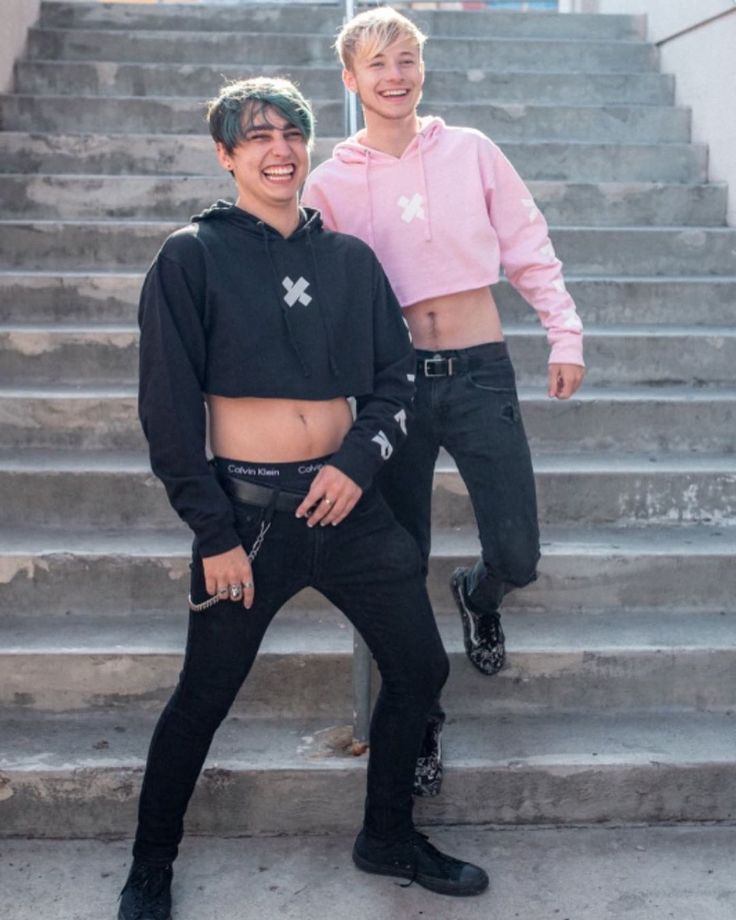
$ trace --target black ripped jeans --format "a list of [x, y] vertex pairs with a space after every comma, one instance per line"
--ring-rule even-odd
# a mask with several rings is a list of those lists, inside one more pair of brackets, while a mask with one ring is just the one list
[[[379, 475], [379, 487], [400, 524], [413, 535], [420, 549], [426, 576], [431, 545], [431, 510], [434, 468], [441, 446], [453, 457], [467, 489], [478, 528], [482, 555], [468, 575], [469, 600], [479, 612], [497, 610], [500, 599], [511, 589], [524, 586], [536, 579], [536, 567], [540, 554], [535, 485], [529, 448], [520, 413], [514, 372], [505, 342], [439, 352], [417, 351], [418, 360], [454, 356], [472, 362], [472, 369], [451, 376], [435, 377], [416, 376], [415, 416], [406, 441]], [[432, 713], [438, 717], [442, 711], [437, 707]]]
[[[134, 857], [159, 866], [173, 862], [183, 833], [184, 814], [213, 737], [250, 670], [267, 627], [280, 607], [303, 587], [313, 586], [341, 610], [363, 636], [377, 663], [383, 680], [371, 721], [364, 828], [371, 836], [388, 841], [405, 838], [412, 830], [412, 792], [414, 769], [430, 708], [447, 677], [448, 663], [432, 614], [424, 582], [420, 557], [414, 541], [396, 522], [376, 488], [368, 490], [345, 521], [337, 526], [308, 528], [304, 519], [297, 520], [292, 512], [274, 512], [272, 525], [254, 562], [255, 604], [248, 612], [241, 603], [224, 600], [204, 612], [190, 613], [185, 659], [178, 686], [160, 718], [152, 739], [141, 795]], [[237, 528], [244, 546], [249, 550], [260, 529], [264, 509], [234, 502]], [[190, 595], [196, 604], [206, 599], [202, 560], [194, 549]]]

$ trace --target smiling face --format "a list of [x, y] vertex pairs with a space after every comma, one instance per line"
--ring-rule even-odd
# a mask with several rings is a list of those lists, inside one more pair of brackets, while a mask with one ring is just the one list
[[309, 170], [309, 155], [307, 142], [300, 129], [292, 124], [273, 107], [265, 107], [252, 118], [243, 137], [232, 150], [228, 151], [222, 142], [216, 145], [219, 163], [233, 174], [238, 191], [237, 205], [274, 226], [278, 226], [285, 213], [297, 209], [297, 196]]
[[404, 38], [380, 50], [359, 51], [352, 60], [351, 68], [343, 70], [343, 80], [347, 88], [358, 95], [365, 114], [367, 124], [372, 120], [385, 120], [392, 121], [416, 118], [416, 108], [421, 98], [424, 76], [424, 66], [419, 45], [413, 38]]

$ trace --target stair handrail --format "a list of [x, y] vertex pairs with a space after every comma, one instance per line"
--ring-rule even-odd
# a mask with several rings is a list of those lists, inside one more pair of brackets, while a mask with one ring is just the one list
[[[368, 647], [358, 631], [353, 630], [352, 685], [353, 722], [352, 729], [352, 753], [356, 756], [363, 754], [368, 748], [369, 731], [371, 708], [371, 657]], [[358, 130], [357, 96], [344, 87], [344, 132], [346, 136], [353, 136]], [[343, 23], [347, 23], [355, 14], [355, 0], [343, 0]]]
[[698, 30], [707, 25], [721, 19], [736, 13], [736, 6], [733, 6], [698, 22], [679, 30], [678, 31], [655, 42], [655, 46], [659, 48], [680, 37]]

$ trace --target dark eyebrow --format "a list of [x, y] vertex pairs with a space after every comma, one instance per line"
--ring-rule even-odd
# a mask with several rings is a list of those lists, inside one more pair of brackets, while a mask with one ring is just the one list
[[298, 131], [302, 133], [298, 126], [289, 123], [283, 127], [278, 127], [265, 122], [261, 124], [252, 125], [244, 132], [244, 136], [247, 138], [250, 134], [263, 133], [274, 131], [286, 132], [294, 130]]

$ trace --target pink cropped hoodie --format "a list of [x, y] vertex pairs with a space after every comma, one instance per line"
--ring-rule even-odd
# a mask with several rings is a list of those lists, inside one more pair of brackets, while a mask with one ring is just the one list
[[549, 362], [583, 365], [582, 324], [562, 276], [562, 267], [549, 238], [547, 224], [524, 183], [500, 149], [482, 133], [470, 128], [447, 127], [441, 118], [422, 118], [421, 129], [399, 158], [361, 145], [358, 134], [335, 146], [332, 158], [316, 168], [307, 179], [302, 196], [303, 204], [320, 209], [326, 227], [360, 238], [375, 250], [402, 307], [430, 298], [497, 283], [501, 264], [510, 283], [539, 314], [551, 347]]

